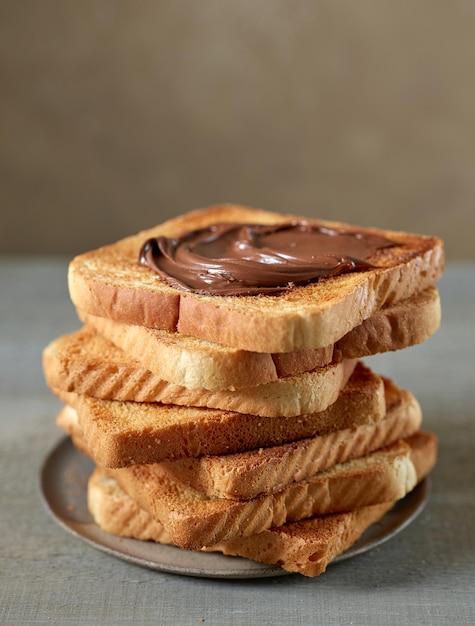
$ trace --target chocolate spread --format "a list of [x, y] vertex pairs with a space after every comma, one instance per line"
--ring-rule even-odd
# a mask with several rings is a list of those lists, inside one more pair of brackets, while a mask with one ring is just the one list
[[263, 225], [224, 223], [189, 232], [176, 239], [163, 237], [149, 239], [142, 246], [139, 257], [140, 263], [149, 267], [172, 286], [183, 290], [213, 295], [242, 295], [275, 294], [328, 277], [376, 267], [369, 259], [374, 260], [379, 250], [396, 244], [387, 238], [355, 229], [330, 229], [316, 226], [304, 221], [296, 221], [281, 224]]

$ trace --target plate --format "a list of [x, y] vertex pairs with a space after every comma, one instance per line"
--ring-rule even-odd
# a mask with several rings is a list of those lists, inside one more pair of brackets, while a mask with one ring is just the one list
[[[221, 554], [186, 551], [176, 547], [133, 539], [118, 537], [104, 531], [95, 524], [87, 508], [87, 481], [94, 468], [93, 462], [75, 449], [70, 438], [66, 437], [59, 442], [46, 458], [40, 471], [40, 490], [45, 506], [56, 522], [67, 531], [103, 552], [136, 565], [163, 572], [197, 577], [241, 579], [291, 575], [280, 567], [262, 564], [239, 557], [227, 556]], [[392, 537], [413, 521], [422, 510], [426, 502], [429, 488], [427, 478], [409, 494], [395, 505], [379, 522], [374, 524], [345, 552], [334, 559], [333, 563], [350, 558], [374, 548]]]

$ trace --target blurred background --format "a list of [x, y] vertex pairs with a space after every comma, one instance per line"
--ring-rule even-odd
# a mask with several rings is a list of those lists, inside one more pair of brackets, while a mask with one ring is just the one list
[[0, 253], [74, 254], [107, 243], [191, 209], [226, 201], [283, 212], [438, 235], [444, 237], [449, 259], [475, 259], [475, 4], [472, 0], [350, 1], [275, 0], [222, 2], [141, 1], [3, 0], [0, 6]]

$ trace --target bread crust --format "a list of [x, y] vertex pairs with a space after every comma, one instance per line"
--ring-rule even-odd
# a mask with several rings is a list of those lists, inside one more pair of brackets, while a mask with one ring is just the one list
[[[432, 287], [414, 297], [382, 310], [351, 331], [335, 345], [326, 350], [309, 350], [273, 355], [237, 350], [167, 332], [126, 325], [101, 318], [87, 316], [91, 320], [99, 320], [95, 329], [87, 325], [77, 331], [54, 339], [43, 351], [43, 368], [47, 384], [52, 388], [107, 400], [172, 403], [251, 412], [259, 409], [249, 403], [243, 404], [242, 396], [221, 391], [227, 389], [240, 389], [273, 382], [285, 376], [292, 376], [324, 366], [331, 362], [333, 355], [337, 361], [348, 358], [358, 358], [385, 351], [401, 349], [423, 341], [437, 330], [440, 322], [440, 303], [437, 289]], [[190, 379], [203, 385], [192, 391], [187, 391]], [[105, 330], [111, 341], [94, 331]], [[206, 392], [215, 386], [215, 393]]]
[[[68, 278], [71, 299], [78, 308], [92, 315], [109, 318], [122, 322], [173, 331], [245, 350], [268, 353], [288, 352], [299, 349], [324, 347], [337, 341], [353, 328], [384, 306], [423, 290], [436, 282], [443, 270], [444, 257], [442, 242], [439, 238], [373, 229], [365, 229], [387, 237], [401, 244], [378, 257], [379, 269], [336, 276], [277, 296], [210, 296], [180, 291], [169, 286], [149, 269], [138, 264], [139, 249], [146, 239], [160, 235], [173, 236], [217, 222], [281, 223], [296, 218], [235, 205], [223, 205], [195, 211], [133, 236], [76, 257], [70, 264]], [[307, 220], [331, 228], [341, 228], [349, 225], [335, 222]]]
[[282, 416], [260, 418], [253, 415], [221, 410], [174, 406], [168, 405], [109, 402], [62, 392], [57, 392], [64, 402], [77, 410], [79, 422], [87, 445], [96, 462], [107, 467], [120, 467], [142, 463], [156, 463], [164, 460], [218, 454], [227, 454], [265, 446], [275, 445], [344, 428], [351, 428], [358, 424], [375, 422], [385, 415], [385, 398], [383, 381], [362, 364], [358, 364], [354, 372], [334, 403], [322, 411], [293, 418]]
[[[334, 466], [307, 479], [293, 483], [278, 493], [267, 494], [244, 501], [228, 500], [208, 497], [176, 480], [172, 480], [161, 471], [160, 465], [145, 465], [106, 471], [133, 500], [166, 528], [175, 544], [186, 549], [198, 549], [238, 537], [252, 535], [268, 528], [277, 527], [289, 521], [296, 521], [318, 515], [352, 510], [356, 508], [400, 499], [413, 489], [421, 477], [422, 472], [435, 464], [437, 443], [434, 434], [418, 432], [413, 436], [363, 457]], [[424, 467], [418, 467], [417, 462], [424, 458]], [[411, 455], [413, 446], [417, 448], [418, 454]]]
[[[312, 577], [317, 576], [324, 572], [330, 562], [353, 544], [371, 524], [377, 521], [393, 506], [394, 501], [382, 504], [359, 508], [349, 512], [309, 518], [298, 522], [288, 523], [278, 528], [267, 529], [257, 534], [220, 543], [204, 550], [211, 551], [219, 551], [227, 555], [242, 557], [269, 564], [279, 564], [284, 570]], [[116, 481], [107, 476], [102, 468], [96, 468], [90, 478], [88, 484], [88, 507], [96, 523], [105, 531], [119, 536], [152, 541], [174, 545], [171, 536], [160, 522], [156, 521], [125, 494]]]
[[213, 547], [226, 555], [243, 557], [267, 564], [277, 564], [287, 571], [301, 574], [308, 577], [315, 577], [325, 572], [329, 563], [353, 544], [370, 525], [377, 522], [394, 506], [395, 502], [385, 502], [385, 503], [362, 507], [346, 512], [314, 517], [296, 522], [284, 524], [280, 527], [267, 529], [257, 534], [224, 542]]
[[408, 437], [419, 430], [423, 418], [419, 404], [413, 395], [385, 381], [386, 412], [384, 418], [376, 421], [272, 447], [265, 447], [235, 454], [201, 457], [197, 459], [181, 459], [174, 461], [165, 461], [160, 464], [164, 472], [210, 497], [244, 500], [279, 491], [293, 482], [297, 482], [337, 464], [361, 457], [382, 447], [390, 445], [399, 439]]
[[[183, 482], [211, 497], [243, 500], [278, 491], [295, 481], [302, 480], [333, 465], [363, 456], [377, 449], [414, 434], [420, 427], [422, 416], [419, 404], [409, 392], [399, 389], [389, 381], [385, 381], [385, 396], [386, 412], [380, 419], [368, 423], [354, 424], [350, 427], [323, 433], [315, 436], [276, 446], [263, 447], [242, 452], [223, 455], [214, 455], [160, 462], [162, 470], [170, 476]], [[72, 437], [75, 446], [83, 453], [89, 454], [75, 411], [67, 406], [58, 416], [57, 424]], [[354, 414], [360, 406], [355, 401]]]
[[[381, 310], [358, 326], [353, 329], [338, 342], [325, 348], [270, 354], [245, 351], [171, 332], [116, 322], [105, 318], [80, 313], [81, 319], [130, 356], [132, 368], [134, 360], [164, 380], [189, 389], [224, 390], [236, 390], [276, 381], [280, 378], [297, 375], [330, 364], [335, 354], [337, 360], [348, 358], [358, 358], [382, 352], [401, 349], [424, 341], [436, 331], [440, 323], [440, 302], [437, 288], [431, 287], [422, 292]], [[67, 371], [71, 376], [74, 370], [72, 361], [86, 352], [73, 344], [73, 337], [78, 337], [78, 344], [82, 339], [80, 332], [70, 337], [72, 356], [68, 357], [66, 349], [68, 338], [56, 340], [45, 354], [50, 356], [46, 369], [51, 368], [54, 364], [51, 353], [58, 354], [59, 347], [63, 346], [63, 360], [69, 360]], [[95, 370], [106, 365], [103, 361], [116, 359], [106, 342], [96, 347], [96, 353], [103, 351], [106, 358], [102, 361], [97, 357]], [[223, 403], [213, 407], [226, 408]], [[96, 395], [92, 387], [89, 395]], [[109, 399], [136, 399], [110, 397]]]
[[[256, 533], [246, 532], [235, 537], [220, 541], [208, 547], [192, 548], [220, 552], [269, 564], [277, 564], [287, 571], [299, 573], [306, 576], [317, 576], [325, 571], [329, 563], [357, 540], [367, 527], [378, 520], [394, 506], [394, 501], [389, 500], [378, 504], [357, 507], [347, 511], [306, 518], [263, 529]], [[122, 536], [176, 545], [175, 537], [150, 509], [142, 498], [132, 499], [104, 469], [99, 467], [93, 472], [88, 485], [88, 506], [97, 524], [107, 531]], [[378, 453], [381, 461], [386, 456], [387, 461], [404, 448], [408, 451], [415, 475], [405, 482], [404, 491], [409, 491], [411, 482], [419, 483], [431, 470], [437, 457], [437, 438], [431, 433], [418, 432], [406, 440], [402, 445], [397, 444], [391, 449]], [[333, 477], [344, 474], [343, 465], [333, 469]], [[390, 492], [392, 488], [388, 489], [388, 475], [383, 480], [381, 472], [378, 479], [387, 481], [382, 491]], [[217, 534], [225, 536], [230, 533], [223, 529], [223, 522]], [[179, 498], [183, 491], [178, 487], [173, 497]], [[193, 528], [186, 536], [196, 534]], [[188, 506], [195, 507], [192, 498]], [[384, 498], [381, 492], [375, 499]], [[157, 485], [153, 480], [152, 489]], [[172, 523], [180, 523], [172, 518]]]

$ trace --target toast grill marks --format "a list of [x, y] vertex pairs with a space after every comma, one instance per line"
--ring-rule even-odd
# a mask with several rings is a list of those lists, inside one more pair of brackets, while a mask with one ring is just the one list
[[385, 416], [385, 387], [382, 380], [359, 363], [354, 373], [339, 395], [335, 402], [321, 412], [290, 418], [282, 416], [259, 418], [254, 415], [219, 410], [144, 403], [140, 404], [105, 401], [73, 394], [57, 394], [68, 404], [77, 409], [79, 423], [87, 446], [96, 462], [107, 467], [124, 467], [132, 464], [155, 463], [169, 459], [231, 453], [288, 442], [380, 420]]
[[163, 524], [171, 536], [174, 543], [185, 549], [197, 549], [237, 537], [253, 535], [269, 528], [280, 526], [288, 521], [295, 521], [318, 515], [347, 511], [363, 506], [393, 501], [404, 497], [434, 465], [437, 451], [437, 442], [434, 434], [419, 432], [386, 448], [370, 454], [365, 457], [334, 466], [303, 481], [292, 484], [278, 493], [265, 495], [245, 501], [238, 501], [210, 498], [176, 480], [172, 480], [162, 473], [159, 465], [144, 465], [106, 471], [136, 503], [157, 521]]
[[[395, 503], [389, 502], [368, 507], [361, 507], [349, 512], [309, 518], [298, 522], [289, 522], [278, 528], [269, 529], [248, 537], [242, 537], [204, 549], [208, 551], [219, 551], [229, 555], [238, 556], [269, 564], [277, 564], [287, 571], [314, 577], [324, 572], [331, 561], [353, 544], [370, 525], [379, 520]], [[101, 468], [96, 468], [88, 483], [88, 505], [96, 523], [105, 531], [120, 536], [153, 541], [165, 544], [173, 544], [171, 536], [160, 522], [156, 521], [125, 494], [116, 481], [108, 477]]]
[[[281, 445], [249, 450], [244, 452], [218, 456], [204, 456], [197, 459], [190, 458], [160, 463], [161, 470], [172, 478], [183, 482], [211, 497], [238, 499], [247, 499], [259, 496], [263, 493], [279, 491], [293, 482], [302, 480], [333, 465], [360, 457], [415, 433], [420, 427], [422, 417], [419, 405], [411, 394], [398, 388], [388, 380], [384, 380], [385, 411], [375, 404], [373, 414], [368, 415], [368, 403], [375, 400], [371, 391], [375, 389], [375, 385], [361, 385], [361, 389], [353, 394], [351, 403], [347, 411], [351, 418], [350, 423], [334, 425], [334, 430], [318, 433], [313, 437]], [[58, 425], [71, 435], [77, 448], [89, 455], [75, 412], [68, 408], [58, 415]], [[366, 403], [361, 401], [361, 394], [368, 396]]]
[[275, 564], [287, 571], [311, 577], [317, 576], [324, 572], [331, 561], [351, 546], [371, 524], [375, 523], [394, 506], [394, 501], [358, 508], [347, 512], [316, 517], [296, 522], [287, 523], [281, 526], [265, 530], [260, 533], [215, 545], [212, 549], [221, 551], [226, 555], [239, 556], [268, 564]]
[[[207, 407], [265, 417], [295, 417], [300, 415], [322, 411], [335, 401], [341, 389], [346, 383], [355, 367], [357, 360], [346, 360], [316, 370], [291, 377], [286, 377], [265, 385], [233, 391], [210, 391], [199, 389], [189, 389], [162, 381], [155, 389], [159, 392], [154, 400], [168, 405], [172, 404], [187, 407]], [[111, 411], [116, 411], [112, 404], [115, 400], [103, 400], [102, 405], [105, 411], [108, 403]], [[132, 405], [127, 408], [131, 416], [135, 410], [143, 410]], [[85, 396], [81, 395], [81, 402], [92, 404]], [[100, 403], [96, 401], [96, 406], [101, 407]], [[63, 392], [58, 390], [59, 395]]]
[[245, 500], [267, 493], [274, 493], [281, 490], [293, 482], [298, 482], [339, 463], [358, 458], [413, 434], [419, 430], [422, 419], [420, 408], [413, 395], [401, 390], [386, 387], [386, 416], [378, 421], [335, 431], [277, 446], [222, 456], [208, 456], [197, 459], [182, 459], [175, 461], [164, 461], [159, 465], [166, 474], [183, 482], [211, 497]]
[[[140, 246], [149, 237], [164, 235], [173, 237], [194, 229], [218, 222], [255, 222], [265, 224], [283, 223], [289, 220], [286, 216], [235, 206], [223, 206], [197, 211], [116, 243], [77, 257], [70, 263], [69, 280], [71, 298], [76, 306], [88, 313], [129, 323], [174, 331], [246, 350], [271, 353], [322, 347], [333, 343], [385, 305], [414, 294], [433, 284], [441, 274], [443, 266], [442, 241], [434, 238], [370, 229], [366, 231], [389, 237], [400, 244], [378, 259], [383, 269], [342, 275], [277, 296], [214, 297], [183, 293], [159, 281], [155, 275], [136, 261]], [[311, 221], [325, 227], [342, 226], [334, 223]]]

